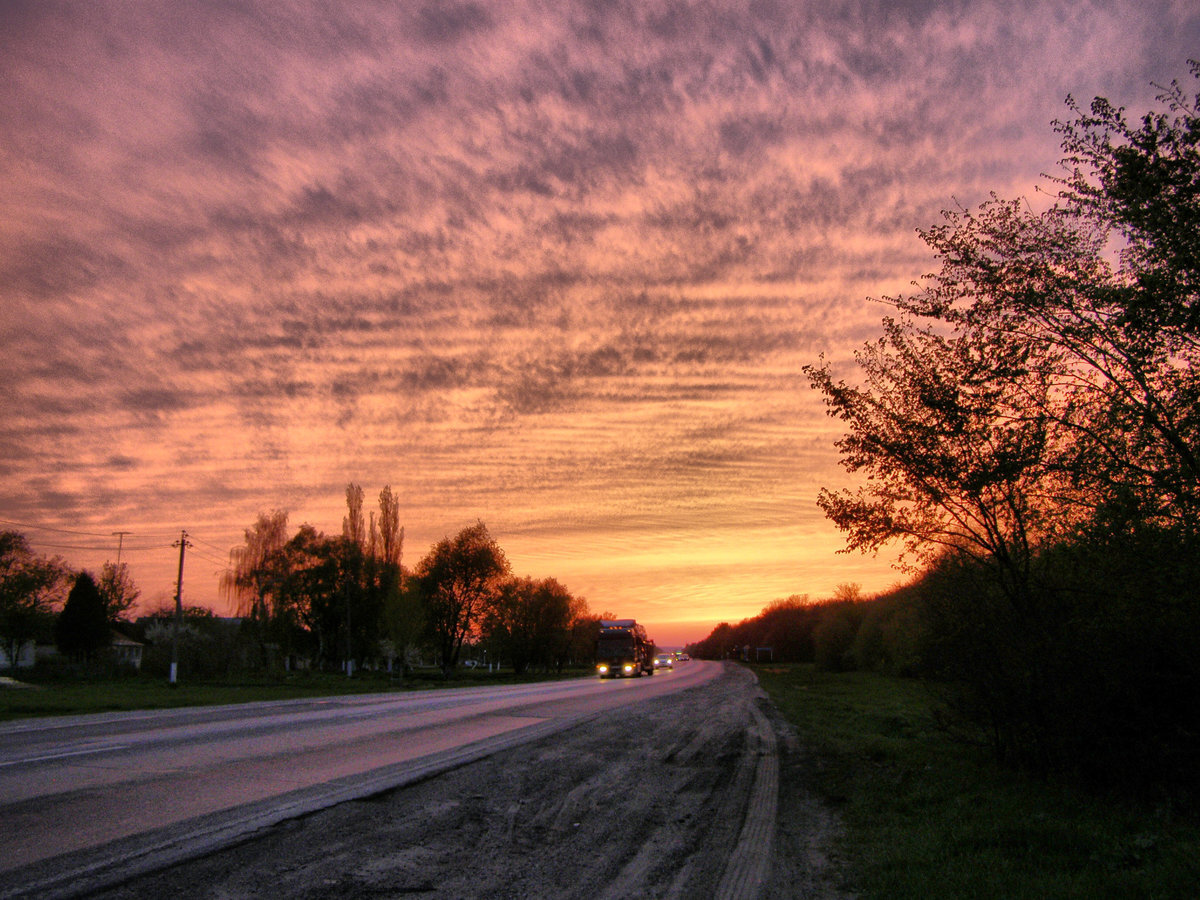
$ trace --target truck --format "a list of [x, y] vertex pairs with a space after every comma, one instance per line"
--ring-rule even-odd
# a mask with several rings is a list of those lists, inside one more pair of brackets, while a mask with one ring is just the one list
[[600, 620], [600, 631], [596, 645], [597, 672], [600, 678], [615, 677], [639, 677], [644, 674], [653, 676], [655, 644], [647, 636], [645, 628], [632, 619]]

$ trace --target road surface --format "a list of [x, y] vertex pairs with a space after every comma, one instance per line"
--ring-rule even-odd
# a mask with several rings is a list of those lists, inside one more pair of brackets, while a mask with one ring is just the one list
[[[794, 740], [774, 722], [748, 672], [695, 661], [653, 678], [512, 686], [25, 722], [0, 726], [0, 896], [95, 896], [108, 885], [111, 897], [348, 896], [370, 894], [440, 897], [501, 896], [780, 896], [762, 891], [773, 881], [811, 880], [815, 896], [832, 889], [824, 855], [833, 821], [802, 791], [780, 790], [780, 763]], [[806, 820], [798, 845], [775, 820], [781, 796], [800, 796]]]

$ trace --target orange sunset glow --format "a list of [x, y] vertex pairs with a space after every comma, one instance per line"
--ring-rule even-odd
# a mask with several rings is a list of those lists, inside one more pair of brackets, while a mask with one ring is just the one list
[[95, 570], [121, 552], [148, 608], [174, 597], [180, 531], [189, 532], [183, 600], [232, 613], [217, 584], [230, 552], [261, 510], [287, 509], [290, 523], [340, 534], [347, 482], [362, 484], [370, 511], [385, 484], [400, 496], [405, 565], [413, 566], [438, 539], [482, 519], [520, 575], [556, 578], [596, 610], [640, 619], [662, 646], [680, 646], [789, 594], [829, 597], [840, 583], [878, 592], [904, 578], [893, 557], [838, 554], [844, 540], [815, 504], [819, 488], [852, 484], [837, 462], [838, 429], [800, 370], [821, 356], [844, 366], [889, 310], [871, 299], [903, 291], [935, 265], [915, 231], [938, 222], [940, 209], [979, 204], [990, 192], [1040, 203], [1061, 155], [1052, 125], [1068, 95], [1142, 109], [1200, 48], [1200, 12], [1186, 2], [905, 3], [673, 2], [291, 3], [0, 3], [0, 373], [0, 527], [23, 531], [37, 550]]

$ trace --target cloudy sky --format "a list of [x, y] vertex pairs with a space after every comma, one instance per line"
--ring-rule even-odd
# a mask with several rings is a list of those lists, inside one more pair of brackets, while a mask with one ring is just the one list
[[227, 611], [216, 584], [228, 552], [261, 510], [287, 509], [291, 523], [340, 532], [346, 482], [360, 482], [370, 503], [387, 483], [399, 494], [410, 566], [438, 539], [482, 518], [521, 574], [556, 577], [598, 610], [639, 617], [664, 645], [702, 638], [718, 620], [738, 620], [791, 593], [827, 596], [842, 582], [882, 590], [900, 579], [892, 558], [837, 554], [843, 540], [814, 505], [818, 488], [846, 484], [833, 443], [840, 433], [800, 372], [821, 353], [838, 362], [875, 334], [885, 309], [869, 299], [898, 291], [936, 266], [915, 234], [948, 206], [1034, 194], [1060, 157], [1052, 120], [1067, 117], [1064, 98], [1106, 96], [1140, 114], [1200, 50], [1200, 12], [1192, 2], [856, 2], [635, 0], [459, 2], [0, 2], [0, 527], [23, 529], [38, 549], [94, 569], [121, 549], [150, 606], [173, 594], [179, 530], [190, 532], [184, 599]]

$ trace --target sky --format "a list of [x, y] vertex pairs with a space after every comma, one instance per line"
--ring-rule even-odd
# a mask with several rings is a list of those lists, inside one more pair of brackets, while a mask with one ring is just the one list
[[905, 579], [894, 555], [839, 554], [845, 542], [816, 506], [818, 490], [853, 485], [838, 464], [838, 429], [801, 371], [823, 355], [850, 379], [852, 351], [878, 335], [887, 297], [937, 267], [918, 235], [948, 208], [976, 206], [991, 193], [1038, 203], [1061, 156], [1053, 120], [1071, 118], [1064, 99], [1105, 96], [1139, 116], [1200, 51], [1200, 9], [1192, 2], [857, 2], [628, 0], [461, 2], [0, 2], [0, 527], [23, 531], [38, 551], [96, 571], [120, 552], [150, 609], [174, 597], [180, 531], [189, 533], [182, 598], [230, 614], [218, 577], [259, 512], [286, 509], [291, 523], [340, 534], [348, 482], [361, 484], [370, 510], [386, 484], [399, 496], [408, 567], [438, 540], [482, 519], [519, 575], [556, 578], [597, 611], [640, 619], [662, 646], [681, 645], [789, 595], [830, 596], [840, 584], [879, 592]]

